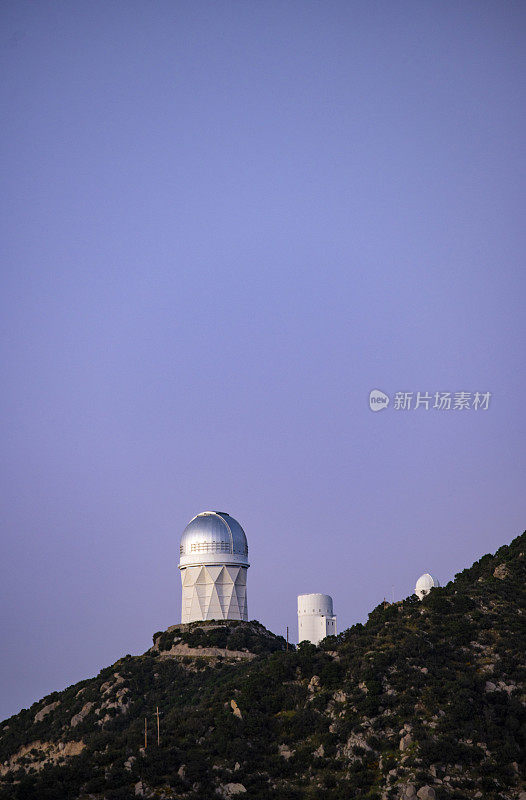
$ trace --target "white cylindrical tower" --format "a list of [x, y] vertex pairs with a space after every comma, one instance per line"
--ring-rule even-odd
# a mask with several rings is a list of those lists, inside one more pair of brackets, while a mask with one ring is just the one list
[[298, 596], [298, 642], [306, 640], [311, 642], [316, 645], [327, 636], [336, 634], [336, 616], [333, 615], [333, 602], [331, 597], [325, 594], [313, 593], [315, 594], [304, 594]]
[[181, 623], [187, 623], [200, 620], [223, 619], [248, 620], [246, 581], [248, 564], [248, 546], [246, 536], [240, 524], [227, 513], [214, 511], [205, 511], [193, 518], [184, 530], [181, 539], [179, 568], [181, 572], [182, 590], [182, 602]]
[[431, 588], [438, 587], [440, 586], [439, 581], [432, 576], [428, 573], [424, 573], [424, 574], [420, 576], [416, 583], [415, 589], [415, 593], [420, 600], [430, 592]]

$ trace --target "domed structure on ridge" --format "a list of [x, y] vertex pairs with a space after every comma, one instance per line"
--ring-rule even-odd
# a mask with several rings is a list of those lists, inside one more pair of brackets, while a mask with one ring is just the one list
[[420, 600], [430, 592], [431, 588], [438, 587], [440, 586], [439, 581], [432, 576], [428, 573], [424, 573], [424, 574], [420, 576], [416, 583], [415, 589], [415, 593]]
[[332, 597], [328, 595], [319, 593], [298, 595], [298, 643], [306, 640], [316, 645], [318, 645], [321, 640], [330, 635], [336, 635], [336, 617], [333, 612], [333, 604]]
[[181, 622], [186, 623], [200, 620], [225, 619], [248, 620], [246, 589], [246, 578], [249, 565], [247, 538], [241, 525], [226, 512], [206, 511], [197, 515], [188, 523], [181, 537], [179, 566], [182, 584], [182, 601]]
[[248, 556], [248, 546], [246, 536], [242, 527], [237, 521], [225, 512], [206, 511], [197, 515], [188, 523], [181, 537], [180, 550], [181, 557], [195, 553], [214, 552], [221, 552]]

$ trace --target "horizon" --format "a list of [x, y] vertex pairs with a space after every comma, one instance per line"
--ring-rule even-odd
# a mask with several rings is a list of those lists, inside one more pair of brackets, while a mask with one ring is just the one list
[[[36, 698], [24, 708], [20, 708], [0, 721], [6, 721], [21, 712], [28, 709], [33, 705], [37, 705], [41, 701], [57, 692], [60, 692], [68, 688], [89, 679], [96, 677], [97, 673], [94, 674], [84, 675], [80, 677], [67, 686], [61, 686], [50, 690], [46, 694]], [[240, 623], [248, 625], [252, 623], [264, 624], [258, 620], [249, 618], [247, 621], [231, 619], [225, 619], [195, 620], [188, 623], [177, 622], [171, 624], [168, 628], [191, 626], [219, 622], [227, 625], [232, 622], [236, 624]], [[144, 651], [140, 651], [136, 653], [127, 653], [120, 656], [111, 664], [101, 665], [99, 672], [100, 672], [117, 663], [128, 656], [138, 657], [148, 652], [152, 645], [151, 643]], [[367, 616], [376, 608], [386, 602], [390, 605], [402, 604], [416, 593], [413, 591], [408, 595], [397, 600], [388, 601], [385, 597], [375, 607], [370, 609]], [[277, 633], [264, 625], [265, 628], [276, 635], [281, 637], [294, 647], [298, 646], [300, 642], [295, 642], [290, 636], [290, 631], [283, 633]], [[344, 633], [355, 625], [360, 623], [356, 621], [340, 630], [337, 629], [336, 636]], [[438, 588], [446, 588], [450, 583], [454, 582], [456, 575], [451, 580], [446, 583], [438, 583]], [[498, 549], [503, 546], [509, 545], [522, 534], [519, 534], [508, 542], [502, 544]], [[164, 631], [154, 631], [150, 638], [155, 645], [155, 635]], [[480, 560], [480, 558], [463, 568], [467, 569], [471, 567]], [[482, 554], [481, 559], [485, 555], [495, 555], [495, 553], [487, 554]], [[363, 619], [363, 624], [367, 624], [367, 619]]]

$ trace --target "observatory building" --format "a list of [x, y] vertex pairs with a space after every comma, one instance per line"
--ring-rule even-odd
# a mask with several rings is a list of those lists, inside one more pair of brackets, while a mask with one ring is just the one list
[[185, 528], [181, 538], [179, 568], [181, 572], [182, 592], [182, 605], [181, 622], [186, 623], [203, 620], [222, 619], [248, 620], [246, 585], [248, 562], [248, 548], [246, 536], [240, 524], [226, 512], [206, 511], [194, 517]]
[[420, 576], [416, 583], [415, 589], [415, 593], [420, 600], [430, 592], [431, 588], [438, 587], [440, 586], [439, 581], [428, 573], [424, 573], [424, 574]]
[[316, 645], [327, 636], [336, 634], [336, 616], [333, 615], [333, 602], [330, 596], [323, 594], [313, 593], [315, 594], [304, 594], [298, 596], [298, 642], [306, 640]]

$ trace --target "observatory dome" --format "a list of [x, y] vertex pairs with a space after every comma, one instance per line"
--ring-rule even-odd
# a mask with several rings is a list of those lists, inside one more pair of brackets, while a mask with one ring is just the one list
[[188, 523], [181, 537], [179, 568], [181, 575], [182, 593], [181, 622], [185, 624], [196, 621], [230, 619], [248, 621], [247, 592], [248, 548], [246, 536], [240, 524], [226, 512], [206, 511], [197, 515]]
[[182, 535], [180, 545], [180, 557], [202, 555], [213, 553], [217, 554], [221, 553], [242, 556], [248, 556], [248, 548], [247, 539], [243, 529], [237, 521], [225, 512], [211, 511], [205, 511], [194, 517], [186, 527]]
[[298, 642], [306, 640], [311, 642], [316, 645], [327, 636], [336, 634], [336, 617], [333, 613], [333, 604], [332, 597], [328, 595], [319, 593], [298, 595]]
[[431, 588], [438, 587], [440, 586], [439, 581], [428, 573], [422, 574], [416, 582], [415, 591], [420, 600], [426, 595], [430, 593]]

